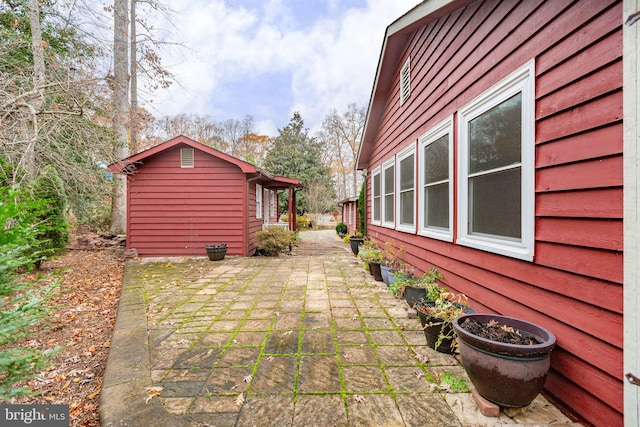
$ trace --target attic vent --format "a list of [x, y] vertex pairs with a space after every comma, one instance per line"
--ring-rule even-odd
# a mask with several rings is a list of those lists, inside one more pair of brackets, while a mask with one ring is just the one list
[[410, 94], [410, 57], [408, 57], [406, 61], [402, 67], [400, 74], [400, 106], [409, 98]]
[[181, 168], [193, 168], [194, 166], [194, 149], [192, 148], [182, 148], [180, 150]]

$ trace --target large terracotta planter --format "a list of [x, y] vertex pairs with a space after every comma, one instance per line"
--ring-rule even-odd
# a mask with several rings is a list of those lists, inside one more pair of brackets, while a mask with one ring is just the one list
[[[457, 334], [461, 361], [471, 381], [480, 395], [490, 401], [504, 407], [523, 407], [529, 405], [542, 390], [550, 367], [550, 354], [555, 345], [556, 339], [553, 333], [542, 327], [529, 322], [511, 317], [488, 314], [468, 314], [456, 318], [453, 323], [454, 329]], [[461, 327], [470, 318], [484, 324], [492, 320], [520, 331], [522, 334], [536, 337], [542, 343], [530, 345], [507, 344], [486, 339], [471, 333]]]

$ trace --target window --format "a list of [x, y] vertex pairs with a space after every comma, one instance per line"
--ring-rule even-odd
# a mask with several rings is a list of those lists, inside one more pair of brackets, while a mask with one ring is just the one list
[[410, 57], [408, 57], [401, 69], [400, 74], [400, 105], [402, 106], [407, 99], [409, 98], [410, 94]]
[[181, 148], [180, 150], [180, 154], [181, 168], [193, 168], [194, 166], [194, 149], [192, 148]]
[[260, 219], [261, 218], [263, 217], [263, 190], [261, 185], [260, 184], [256, 184], [256, 218]]
[[451, 117], [435, 127], [419, 139], [420, 178], [419, 207], [420, 228], [419, 234], [447, 241], [452, 241], [453, 205], [453, 187], [450, 182], [453, 174], [453, 152], [451, 148], [452, 128], [452, 119]]
[[382, 224], [384, 226], [393, 228], [395, 225], [395, 219], [394, 200], [395, 196], [394, 185], [395, 185], [394, 158], [382, 165], [382, 204], [381, 208]]
[[381, 169], [378, 167], [373, 171], [372, 176], [372, 214], [371, 216], [372, 220], [372, 224], [377, 225], [381, 225]]
[[533, 257], [534, 229], [534, 133], [535, 129], [534, 102], [534, 67], [532, 61], [502, 81], [460, 110], [459, 131], [459, 169], [460, 173], [459, 186], [460, 207], [458, 243], [476, 248], [531, 261]]
[[412, 144], [397, 155], [396, 162], [398, 188], [396, 205], [397, 207], [397, 229], [401, 231], [411, 232], [415, 232], [415, 160], [415, 144]]

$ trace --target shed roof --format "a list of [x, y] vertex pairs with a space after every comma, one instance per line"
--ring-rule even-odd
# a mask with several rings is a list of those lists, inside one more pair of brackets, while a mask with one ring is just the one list
[[117, 173], [129, 173], [136, 164], [142, 163], [147, 159], [162, 152], [182, 144], [201, 151], [237, 166], [243, 173], [250, 174], [254, 174], [254, 178], [259, 178], [268, 183], [270, 188], [281, 188], [298, 187], [302, 186], [302, 182], [298, 179], [271, 175], [256, 166], [230, 155], [182, 135], [181, 135], [148, 149], [111, 164], [107, 169], [112, 172]]
[[387, 97], [390, 89], [394, 83], [393, 77], [407, 43], [417, 29], [443, 17], [474, 2], [476, 0], [425, 0], [392, 23], [386, 29], [375, 78], [370, 98], [363, 135], [359, 147], [356, 165], [357, 169], [361, 170], [367, 167], [370, 153], [373, 146], [380, 121], [383, 114]]

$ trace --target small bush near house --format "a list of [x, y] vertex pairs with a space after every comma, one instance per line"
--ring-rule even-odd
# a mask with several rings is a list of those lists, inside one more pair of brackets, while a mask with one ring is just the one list
[[268, 256], [277, 256], [279, 252], [288, 249], [298, 241], [297, 233], [286, 230], [282, 227], [272, 226], [273, 227], [268, 227], [257, 233], [258, 247], [258, 253]]
[[336, 233], [341, 236], [345, 236], [346, 235], [348, 230], [347, 225], [341, 222], [337, 224], [335, 228], [336, 229]]

